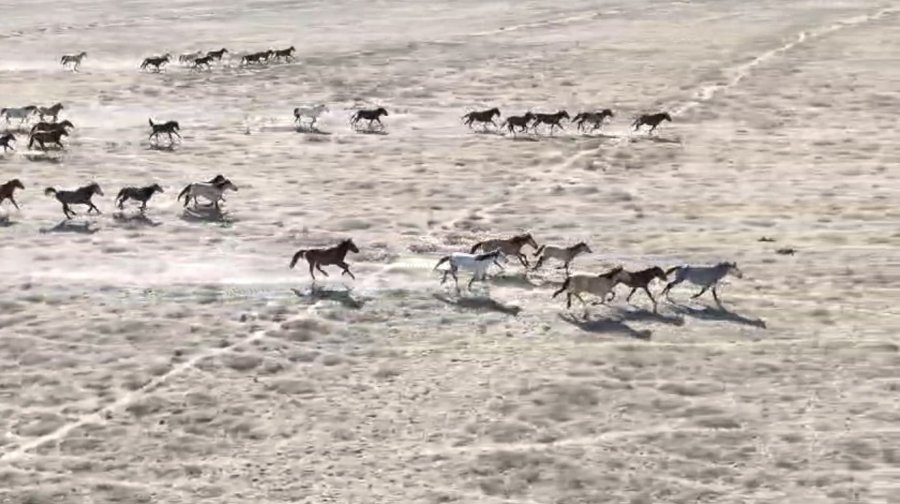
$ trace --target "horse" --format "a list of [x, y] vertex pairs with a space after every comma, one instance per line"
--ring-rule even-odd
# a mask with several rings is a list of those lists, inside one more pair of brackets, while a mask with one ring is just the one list
[[150, 125], [152, 129], [152, 133], [150, 134], [149, 139], [156, 137], [158, 142], [158, 135], [163, 133], [167, 134], [171, 144], [173, 141], [172, 135], [175, 134], [180, 139], [182, 138], [179, 133], [180, 127], [178, 122], [173, 120], [167, 121], [163, 123], [154, 123], [152, 119], [148, 119]]
[[586, 122], [592, 123], [591, 132], [601, 127], [603, 122], [606, 117], [614, 117], [614, 114], [611, 109], [604, 109], [599, 112], [585, 112], [577, 114], [572, 120], [572, 123], [577, 123], [577, 130], [582, 131]]
[[434, 272], [442, 263], [449, 262], [450, 268], [444, 272], [441, 285], [445, 284], [448, 274], [454, 278], [457, 292], [459, 292], [459, 288], [457, 272], [461, 269], [472, 271], [473, 275], [468, 284], [466, 289], [471, 290], [472, 283], [476, 280], [486, 281], [486, 274], [491, 264], [495, 264], [502, 268], [497, 260], [501, 258], [504, 262], [509, 261], [501, 249], [494, 249], [489, 252], [480, 254], [456, 252], [446, 256], [441, 257], [433, 269]]
[[198, 70], [201, 66], [205, 66], [208, 69], [210, 69], [210, 63], [213, 59], [209, 56], [205, 56], [201, 57], [193, 59], [193, 64], [191, 68], [193, 70]]
[[47, 122], [40, 122], [34, 125], [31, 129], [30, 133], [33, 133], [37, 131], [51, 131], [64, 130], [68, 131], [68, 128], [74, 128], [74, 124], [67, 120], [62, 120], [64, 121], [51, 123]]
[[86, 52], [83, 51], [79, 53], [74, 55], [64, 55], [61, 57], [60, 64], [65, 67], [70, 64], [74, 65], [73, 66], [72, 70], [77, 72], [83, 58], [87, 56]]
[[472, 111], [462, 116], [462, 119], [468, 127], [472, 127], [473, 122], [480, 122], [486, 130], [488, 122], [497, 127], [497, 125], [493, 119], [494, 115], [500, 118], [501, 114], [498, 108], [495, 107], [490, 109], [482, 111]]
[[653, 132], [660, 123], [664, 121], [673, 121], [668, 112], [659, 112], [661, 113], [649, 114], [643, 114], [636, 118], [632, 124], [634, 131], [638, 131], [642, 125], [647, 125], [651, 127], [648, 134], [652, 134]]
[[717, 304], [722, 305], [717, 295], [716, 288], [719, 281], [729, 274], [741, 279], [744, 275], [735, 262], [721, 262], [712, 266], [696, 266], [682, 265], [671, 268], [665, 272], [666, 276], [674, 272], [676, 275], [675, 279], [666, 286], [662, 293], [671, 301], [669, 294], [670, 289], [674, 286], [685, 281], [697, 285], [703, 288], [700, 292], [692, 296], [692, 299], [698, 298], [711, 287], [713, 296]]
[[245, 55], [242, 57], [241, 62], [242, 65], [246, 64], [248, 65], [252, 63], [258, 63], [262, 61], [267, 61], [275, 53], [271, 49], [270, 50], [262, 51]]
[[381, 107], [376, 109], [365, 109], [359, 110], [351, 117], [350, 122], [353, 127], [356, 127], [359, 120], [367, 120], [369, 123], [369, 129], [371, 129], [373, 125], [373, 121], [378, 123], [383, 130], [384, 126], [379, 117], [389, 115], [385, 108]]
[[96, 194], [103, 196], [103, 193], [100, 187], [95, 181], [88, 185], [81, 187], [73, 191], [58, 191], [52, 187], [45, 188], [45, 195], [54, 196], [62, 205], [63, 211], [67, 219], [71, 219], [71, 215], [77, 214], [69, 208], [69, 205], [79, 204], [89, 206], [88, 213], [93, 209], [99, 214], [101, 213], [91, 200], [92, 196]]
[[61, 148], [65, 148], [61, 141], [61, 136], [68, 136], [68, 132], [64, 129], [59, 129], [50, 131], [40, 130], [30, 134], [30, 139], [28, 144], [28, 148], [31, 149], [36, 141], [40, 146], [41, 150], [46, 150], [46, 143], [54, 143]]
[[554, 126], [563, 129], [562, 125], [560, 124], [562, 119], [570, 119], [569, 115], [565, 110], [561, 110], [552, 114], [541, 114], [543, 113], [534, 114], [534, 121], [531, 126], [535, 133], [537, 132], [537, 128], [542, 124], [546, 124], [550, 126], [550, 134], [552, 135]]
[[329, 108], [324, 104], [317, 104], [313, 106], [303, 106], [294, 108], [293, 113], [296, 122], [302, 124], [301, 117], [307, 117], [311, 118], [310, 128], [314, 128], [318, 118], [323, 112], [327, 112]]
[[6, 153], [8, 149], [15, 150], [12, 146], [8, 145], [12, 141], [16, 141], [16, 136], [12, 133], [6, 133], [0, 137], [0, 146], [2, 146], [4, 150], [4, 153]]
[[480, 247], [484, 252], [489, 252], [498, 249], [508, 256], [514, 256], [519, 259], [520, 263], [527, 269], [529, 265], [527, 258], [521, 251], [523, 246], [528, 245], [535, 249], [539, 248], [536, 242], [530, 233], [526, 233], [503, 239], [490, 239], [479, 242], [473, 245], [470, 250], [470, 254], [474, 254]]
[[229, 52], [226, 48], [221, 48], [220, 50], [214, 51], [208, 51], [206, 54], [207, 57], [211, 57], [212, 59], [213, 60], [218, 61], [222, 59], [224, 54]]
[[545, 260], [553, 258], [564, 262], [564, 268], [568, 274], [570, 262], [578, 255], [584, 253], [592, 253], [592, 251], [586, 243], [582, 241], [574, 245], [567, 247], [562, 247], [551, 245], [541, 245], [534, 254], [534, 257], [540, 257], [532, 270], [536, 270], [541, 267]]
[[120, 190], [115, 201], [119, 209], [124, 209], [124, 202], [130, 199], [141, 202], [140, 212], [144, 212], [148, 201], [156, 192], [163, 193], [165, 192], [157, 183], [151, 184], [153, 185], [142, 187], [126, 187]]
[[16, 189], [25, 190], [24, 186], [19, 179], [12, 179], [1, 185], [0, 186], [0, 205], [6, 199], [10, 200], [17, 210], [20, 210], [14, 198], [14, 193]]
[[4, 108], [0, 109], [0, 116], [5, 116], [7, 124], [9, 124], [11, 118], [20, 119], [20, 126], [32, 115], [36, 112], [38, 107], [34, 105], [28, 105], [28, 106], [17, 108]]
[[559, 290], [555, 291], [551, 297], [554, 298], [565, 291], [567, 295], [567, 309], [571, 309], [572, 299], [573, 295], [581, 302], [585, 309], [584, 317], [587, 318], [588, 312], [587, 313], [588, 306], [580, 294], [585, 293], [593, 294], [601, 298], [601, 304], [605, 303], [607, 294], [611, 293], [614, 295], [610, 299], [615, 298], [614, 287], [627, 278], [627, 273], [624, 271], [622, 266], [618, 266], [605, 273], [601, 274], [578, 274], [570, 276], [568, 275]]
[[184, 197], [184, 207], [188, 206], [190, 200], [193, 198], [195, 207], [198, 203], [197, 197], [202, 196], [212, 202], [212, 204], [218, 211], [219, 207], [219, 201], [223, 199], [223, 193], [227, 190], [238, 191], [238, 188], [229, 180], [223, 177], [220, 179], [217, 177], [215, 182], [210, 183], [204, 182], [188, 184], [178, 195], [176, 201]]
[[53, 122], [57, 122], [59, 112], [64, 108], [61, 103], [57, 103], [50, 107], [37, 107], [37, 113], [40, 117], [40, 121], [44, 121], [45, 116], [49, 116], [53, 118]]
[[522, 116], [509, 116], [501, 125], [501, 130], [505, 125], [509, 132], [515, 134], [515, 128], [520, 128], [522, 132], [527, 132], [529, 124], [536, 116], [531, 112], [528, 112]]
[[191, 53], [187, 53], [179, 55], [178, 59], [179, 63], [186, 65], [192, 63], [199, 58], [204, 57], [204, 53], [201, 51], [196, 51]]
[[659, 279], [663, 281], [667, 281], [667, 275], [660, 267], [656, 266], [635, 272], [627, 272], [625, 279], [621, 282], [632, 289], [626, 299], [626, 303], [639, 288], [643, 290], [652, 301], [655, 313], [657, 310], [657, 303], [648, 288], [649, 284], [655, 279]]
[[343, 270], [341, 275], [348, 274], [353, 280], [356, 276], [350, 271], [349, 266], [344, 260], [349, 250], [359, 254], [359, 249], [351, 239], [344, 239], [337, 245], [329, 248], [309, 249], [302, 249], [297, 251], [293, 256], [289, 265], [292, 270], [301, 258], [305, 258], [309, 265], [309, 271], [313, 281], [315, 281], [314, 268], [327, 277], [329, 275], [320, 267], [327, 265], [334, 265], [339, 267]]
[[171, 58], [171, 54], [167, 53], [162, 56], [153, 56], [145, 58], [141, 64], [139, 69], [143, 70], [151, 66], [155, 67], [157, 72], [161, 72], [161, 67], [169, 62]]
[[274, 53], [274, 59], [278, 59], [283, 58], [287, 61], [295, 60], [292, 54], [296, 51], [294, 46], [291, 46], [285, 49], [275, 50]]

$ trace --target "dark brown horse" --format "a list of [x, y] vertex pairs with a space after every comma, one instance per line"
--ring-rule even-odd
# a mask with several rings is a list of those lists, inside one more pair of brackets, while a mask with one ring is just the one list
[[37, 131], [31, 134], [28, 146], [30, 150], [36, 141], [40, 146], [41, 150], [46, 150], [46, 143], [54, 143], [61, 148], [65, 148], [61, 141], [61, 136], [68, 136], [68, 132], [64, 129], [58, 129], [60, 130], [44, 131]]
[[301, 258], [305, 258], [309, 264], [309, 270], [314, 282], [316, 279], [314, 273], [314, 268], [327, 277], [329, 275], [320, 267], [324, 265], [335, 265], [343, 269], [342, 275], [349, 274], [351, 278], [355, 279], [355, 275], [349, 270], [349, 266], [344, 260], [349, 250], [357, 254], [360, 251], [351, 239], [345, 239], [335, 246], [329, 248], [313, 249], [303, 249], [296, 252], [291, 261], [289, 266], [292, 270], [296, 264]]
[[215, 61], [221, 60], [224, 54], [228, 52], [226, 48], [221, 48], [220, 50], [214, 51], [209, 51], [206, 53], [206, 57], [210, 57], [213, 60], [217, 60]]
[[546, 124], [550, 126], [550, 133], [552, 136], [554, 127], [563, 128], [561, 124], [562, 119], [570, 119], [569, 115], [564, 109], [552, 114], [534, 114], [534, 121], [531, 126], [534, 131], [537, 132], [537, 128], [542, 124]]
[[12, 141], [16, 141], [16, 136], [12, 133], [6, 133], [0, 137], [0, 146], [2, 146], [5, 153], [9, 149], [15, 150], [9, 143]]
[[648, 134], [652, 134], [653, 132], [660, 123], [664, 121], [673, 121], [668, 112], [661, 112], [654, 114], [644, 114], [639, 116], [632, 124], [634, 131], [638, 131], [642, 125], [647, 125], [651, 127]]
[[182, 138], [179, 133], [180, 127], [178, 121], [171, 120], [164, 123], [154, 123], [152, 119], [148, 119], [150, 125], [152, 129], [152, 133], [150, 134], [149, 139], [157, 138], [161, 134], [167, 134], [171, 144], [173, 141], [172, 135], [175, 134], [180, 139]]
[[525, 245], [529, 245], [535, 249], [538, 249], [538, 245], [530, 233], [525, 233], [508, 238], [484, 240], [473, 245], [470, 250], [470, 254], [475, 254], [479, 248], [486, 252], [490, 252], [498, 249], [502, 251], [504, 255], [517, 257], [522, 265], [527, 269], [529, 265], [526, 255], [520, 251]]
[[501, 130], [505, 125], [509, 132], [515, 135], [516, 131], [515, 131], [518, 127], [522, 132], [526, 132], [530, 122], [536, 117], [532, 112], [528, 112], [522, 116], [509, 116], [501, 125]]
[[12, 179], [5, 183], [0, 186], [0, 205], [5, 199], [9, 199], [18, 211], [19, 208], [14, 198], [14, 193], [16, 189], [24, 190], [24, 186], [19, 179]]
[[295, 47], [291, 46], [285, 49], [275, 50], [274, 53], [273, 59], [277, 60], [282, 58], [286, 61], [290, 61], [294, 60], [293, 54], [295, 51]]
[[156, 73], [161, 71], [161, 67], [169, 62], [171, 58], [171, 54], [168, 53], [160, 57], [152, 56], [144, 59], [140, 66], [140, 70], [144, 70], [152, 66], [156, 69]]
[[140, 211], [144, 213], [148, 201], [156, 192], [163, 193], [165, 192], [159, 185], [154, 183], [153, 185], [142, 187], [126, 187], [120, 190], [116, 198], [116, 202], [119, 208], [123, 209], [124, 202], [130, 199], [141, 202]]
[[210, 69], [210, 64], [213, 60], [211, 56], [207, 55], [202, 57], [196, 58], [193, 60], [193, 64], [191, 68], [193, 70], [198, 70], [204, 67], [208, 70]]
[[494, 116], [498, 117], [502, 116], [498, 108], [495, 107], [488, 110], [480, 111], [473, 111], [462, 116], [462, 119], [468, 127], [472, 127], [473, 122], [481, 123], [486, 130], [488, 122], [496, 127], [498, 125], [493, 121]]
[[101, 188], [95, 181], [90, 184], [71, 191], [58, 191], [52, 187], [45, 188], [45, 194], [49, 196], [54, 196], [62, 205], [65, 216], [70, 219], [72, 215], [77, 214], [69, 208], [69, 205], [78, 204], [89, 206], [88, 213], [93, 210], [100, 214], [100, 210], [92, 203], [91, 199], [94, 194], [103, 195]]
[[59, 122], [40, 122], [34, 125], [31, 130], [31, 134], [37, 131], [45, 131], [68, 130], [68, 128], [74, 128], [74, 124], [67, 119]]
[[611, 109], [604, 109], [599, 112], [585, 112], [577, 114], [572, 120], [572, 123], [576, 123], [579, 131], [583, 130], [585, 123], [591, 123], [592, 125], [591, 132], [601, 127], [603, 122], [606, 117], [614, 117], [614, 114]]
[[634, 293], [640, 288], [646, 293], [653, 303], [654, 309], [654, 313], [657, 309], [657, 302], [651, 293], [648, 288], [649, 284], [655, 279], [659, 279], [663, 281], [667, 281], [667, 275], [660, 267], [656, 266], [647, 269], [635, 272], [628, 272], [621, 282], [632, 289], [625, 301], [628, 302]]
[[367, 120], [369, 128], [370, 130], [373, 126], [373, 122], [377, 122], [379, 126], [383, 129], [384, 127], [383, 123], [380, 121], [380, 117], [389, 115], [385, 108], [379, 107], [380, 108], [367, 110], [365, 109], [359, 110], [351, 117], [350, 121], [351, 125], [355, 128], [359, 120]]

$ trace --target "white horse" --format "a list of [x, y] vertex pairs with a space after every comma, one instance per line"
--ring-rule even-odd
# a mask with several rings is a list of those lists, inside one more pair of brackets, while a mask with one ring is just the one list
[[433, 269], [436, 270], [439, 266], [445, 262], [449, 262], [450, 268], [444, 271], [441, 286], [445, 283], [448, 275], [452, 276], [456, 284], [456, 289], [459, 293], [459, 289], [457, 273], [460, 268], [474, 273], [466, 288], [471, 290], [472, 283], [477, 279], [482, 281], [486, 280], [487, 271], [492, 264], [501, 265], [496, 261], [501, 258], [503, 262], [508, 262], [507, 256], [498, 248], [488, 253], [480, 254], [473, 254], [457, 252], [441, 258]]
[[541, 245], [534, 254], [535, 257], [541, 256], [533, 269], [538, 270], [546, 260], [552, 258], [563, 262], [565, 270], [569, 272], [569, 266], [572, 260], [579, 255], [585, 253], [592, 253], [592, 251], [585, 242], [580, 242], [569, 247], [565, 247], [550, 245]]
[[293, 111], [295, 121], [302, 125], [301, 118], [306, 117], [311, 118], [312, 120], [309, 127], [313, 129], [318, 118], [323, 112], [327, 112], [329, 108], [324, 104], [318, 104], [313, 106], [308, 106], [296, 107]]
[[57, 122], [59, 113], [64, 107], [61, 103], [57, 103], [52, 106], [46, 107], [41, 106], [37, 108], [37, 113], [40, 117], [40, 120], [43, 121], [45, 117], [49, 116], [53, 118], [53, 122]]
[[82, 60], [88, 54], [83, 51], [79, 53], [74, 55], [63, 55], [60, 61], [61, 64], [65, 67], [70, 64], [73, 64], [72, 71], [77, 72]]
[[719, 281], [729, 274], [741, 279], [743, 275], [735, 262], [721, 262], [713, 266], [692, 266], [686, 265], [676, 266], [666, 271], [666, 276], [676, 271], [676, 278], [665, 287], [662, 293], [670, 300], [669, 292], [672, 287], [685, 281], [696, 285], [703, 288], [700, 292], [692, 296], [692, 300], [704, 294], [711, 286], [714, 299], [718, 305], [722, 305], [717, 295], [716, 288]]
[[178, 60], [183, 65], [193, 64], [196, 59], [204, 56], [204, 51], [195, 51], [195, 52], [183, 54], [179, 55]]
[[238, 191], [238, 188], [229, 180], [223, 177], [214, 179], [213, 183], [204, 182], [188, 184], [178, 195], [176, 199], [178, 201], [185, 196], [184, 207], [186, 207], [191, 199], [193, 199], [195, 208], [198, 204], [197, 196], [201, 196], [210, 201], [217, 210], [219, 209], [219, 201], [224, 200], [223, 195], [226, 190]]
[[614, 287], [628, 278], [628, 273], [624, 271], [623, 266], [618, 266], [607, 272], [602, 274], [579, 274], [567, 276], [560, 289], [553, 293], [552, 298], [564, 292], [567, 294], [567, 309], [571, 309], [572, 299], [573, 296], [581, 302], [585, 309], [584, 317], [587, 317], [587, 310], [588, 306], [580, 294], [585, 293], [593, 294], [601, 298], [601, 304], [607, 302], [606, 295], [612, 292], [613, 296], [610, 300], [615, 297]]
[[0, 109], [0, 116], [5, 116], [7, 124], [9, 124], [12, 117], [20, 120], [20, 126], [30, 117], [35, 114], [39, 107], [32, 105], [19, 108], [4, 108]]

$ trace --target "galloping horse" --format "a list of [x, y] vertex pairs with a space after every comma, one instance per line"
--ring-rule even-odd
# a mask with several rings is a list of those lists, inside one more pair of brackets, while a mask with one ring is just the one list
[[656, 266], [635, 272], [629, 272], [621, 282], [632, 289], [625, 301], [628, 302], [634, 293], [640, 288], [645, 292], [652, 302], [654, 307], [654, 313], [657, 309], [657, 303], [648, 288], [653, 279], [659, 279], [663, 281], [667, 281], [667, 275], [660, 267]]
[[61, 58], [60, 63], [65, 67], [70, 64], [74, 65], [73, 66], [72, 70], [77, 72], [83, 58], [87, 56], [86, 52], [83, 51], [79, 53], [74, 55], [63, 55]]
[[324, 104], [317, 104], [312, 106], [303, 106], [294, 108], [293, 113], [296, 122], [298, 122], [302, 127], [302, 118], [305, 117], [311, 118], [310, 128], [314, 128], [318, 118], [323, 112], [327, 112], [329, 108]]
[[622, 266], [618, 266], [605, 273], [597, 275], [591, 274], [578, 274], [567, 277], [560, 289], [553, 293], [552, 298], [564, 292], [567, 294], [567, 309], [571, 309], [572, 299], [573, 296], [581, 302], [585, 310], [584, 315], [587, 319], [587, 304], [581, 296], [580, 293], [590, 293], [600, 297], [602, 304], [606, 302], [606, 295], [612, 292], [614, 297], [614, 287], [625, 279], [627, 275]]
[[38, 107], [34, 105], [28, 105], [28, 106], [17, 108], [4, 108], [0, 109], [0, 116], [5, 116], [7, 124], [9, 124], [11, 118], [20, 119], [20, 127], [29, 117], [36, 113]]
[[345, 260], [348, 250], [358, 254], [359, 248], [353, 243], [352, 239], [346, 239], [341, 241], [338, 245], [329, 248], [309, 249], [302, 249], [297, 251], [293, 256], [289, 266], [292, 270], [301, 258], [305, 258], [309, 265], [309, 271], [314, 282], [316, 279], [314, 273], [314, 268], [327, 277], [328, 275], [320, 266], [335, 265], [343, 269], [342, 275], [347, 274], [354, 279], [356, 279]]
[[25, 190], [24, 186], [19, 179], [12, 179], [1, 185], [0, 186], [0, 205], [6, 199], [10, 200], [17, 210], [20, 210], [14, 198], [14, 193], [16, 189]]
[[496, 127], [497, 125], [493, 119], [494, 116], [498, 117], [502, 116], [498, 108], [495, 107], [490, 109], [482, 111], [472, 111], [462, 116], [462, 119], [468, 127], [472, 127], [473, 122], [480, 122], [486, 130], [488, 122]]
[[46, 143], [54, 143], [61, 148], [65, 148], [61, 141], [61, 136], [68, 136], [68, 132], [64, 129], [58, 129], [56, 130], [41, 130], [31, 133], [28, 148], [31, 149], [36, 141], [42, 150], [46, 150]]
[[0, 146], [2, 146], [4, 150], [4, 154], [8, 149], [15, 150], [9, 143], [16, 140], [15, 134], [11, 133], [6, 133], [0, 137]]
[[373, 122], [377, 122], [383, 130], [384, 126], [380, 120], [380, 116], [387, 116], [389, 115], [385, 108], [380, 107], [376, 109], [359, 110], [351, 117], [350, 122], [353, 127], [356, 127], [359, 120], [367, 120], [369, 123], [369, 129], [373, 127]]
[[605, 109], [599, 112], [585, 112], [577, 114], [572, 120], [573, 123], [577, 123], [577, 130], [582, 131], [586, 122], [592, 123], [591, 132], [601, 127], [603, 122], [606, 117], [614, 117], [614, 114], [611, 109]]
[[501, 129], [506, 125], [509, 132], [515, 134], [516, 133], [515, 129], [520, 128], [521, 132], [527, 132], [530, 123], [536, 116], [530, 111], [522, 116], [509, 116], [501, 125]]
[[74, 128], [74, 124], [67, 119], [60, 122], [55, 122], [51, 123], [47, 122], [40, 122], [34, 125], [31, 129], [30, 133], [34, 133], [38, 131], [49, 131], [66, 130], [68, 133], [68, 128]]
[[177, 196], [176, 201], [184, 197], [184, 207], [188, 206], [190, 200], [193, 198], [195, 208], [198, 204], [197, 196], [202, 196], [213, 203], [212, 204], [218, 211], [219, 207], [219, 201], [223, 199], [223, 193], [227, 190], [238, 191], [238, 189], [229, 179], [222, 177], [223, 178], [216, 177], [213, 182], [208, 183], [204, 182], [193, 183], [186, 186]]
[[273, 58], [276, 60], [283, 58], [286, 61], [290, 61], [294, 60], [293, 53], [295, 52], [295, 48], [293, 45], [285, 49], [275, 50]]
[[646, 125], [650, 126], [648, 134], [652, 134], [659, 124], [664, 121], [673, 121], [668, 112], [661, 112], [654, 114], [644, 114], [639, 116], [632, 124], [634, 131], [638, 131], [642, 125]]
[[476, 280], [486, 281], [486, 273], [492, 263], [502, 268], [497, 259], [502, 259], [505, 263], [508, 259], [502, 250], [498, 248], [482, 254], [466, 253], [456, 252], [441, 258], [432, 270], [437, 270], [438, 267], [445, 262], [449, 262], [450, 268], [444, 272], [441, 285], [445, 284], [448, 274], [454, 278], [457, 292], [459, 292], [459, 288], [457, 272], [461, 269], [472, 271], [473, 275], [468, 284], [467, 289], [471, 290], [472, 283]]
[[69, 205], [79, 204], [89, 206], [88, 213], [93, 209], [99, 214], [101, 213], [97, 207], [92, 203], [91, 199], [94, 194], [103, 195], [101, 188], [95, 181], [90, 184], [79, 188], [73, 191], [58, 191], [52, 187], [48, 187], [44, 191], [46, 195], [55, 197], [62, 205], [64, 213], [68, 219], [77, 214], [69, 208]]
[[141, 64], [139, 69], [143, 70], [151, 66], [156, 68], [156, 72], [161, 72], [161, 67], [169, 62], [171, 58], [171, 54], [167, 53], [162, 56], [153, 56], [145, 58]]
[[536, 134], [538, 126], [542, 124], [546, 124], [550, 126], [550, 134], [553, 135], [553, 128], [556, 127], [563, 129], [561, 123], [562, 119], [570, 119], [569, 115], [565, 110], [561, 110], [552, 114], [541, 114], [543, 113], [534, 114], [534, 121], [531, 127]]
[[141, 202], [140, 211], [144, 213], [148, 201], [156, 192], [163, 193], [165, 192], [157, 183], [151, 184], [153, 185], [142, 187], [126, 187], [120, 190], [116, 198], [116, 203], [120, 209], [124, 208], [124, 202], [130, 199]]
[[521, 252], [522, 247], [529, 244], [533, 249], [538, 249], [538, 245], [530, 233], [525, 233], [508, 238], [500, 239], [490, 239], [479, 242], [473, 245], [470, 250], [470, 254], [474, 254], [479, 248], [486, 252], [489, 252], [499, 248], [506, 256], [515, 256], [526, 269], [529, 267], [527, 256]]
[[592, 253], [592, 251], [585, 242], [580, 242], [569, 247], [562, 247], [551, 245], [543, 245], [538, 248], [534, 254], [535, 257], [541, 256], [532, 270], [536, 270], [541, 267], [545, 260], [552, 258], [562, 261], [568, 274], [570, 264], [573, 259], [580, 254], [585, 253]]
[[713, 296], [717, 304], [721, 305], [720, 301], [717, 295], [716, 288], [720, 280], [729, 274], [733, 275], [738, 278], [743, 278], [742, 272], [737, 266], [736, 262], [721, 262], [713, 266], [690, 266], [688, 265], [676, 266], [666, 271], [666, 276], [674, 272], [676, 273], [675, 279], [666, 286], [662, 293], [670, 300], [669, 292], [672, 287], [685, 281], [696, 285], [703, 288], [700, 292], [692, 296], [692, 299], [699, 297], [711, 287]]
[[37, 113], [43, 123], [45, 116], [53, 117], [53, 122], [57, 122], [59, 112], [64, 108], [61, 103], [57, 103], [50, 107], [37, 107]]
[[180, 127], [178, 121], [171, 120], [164, 123], [154, 123], [152, 119], [148, 119], [150, 125], [152, 129], [149, 139], [158, 138], [159, 135], [164, 133], [167, 134], [171, 144], [173, 141], [173, 134], [177, 136], [180, 140], [182, 138], [179, 133]]

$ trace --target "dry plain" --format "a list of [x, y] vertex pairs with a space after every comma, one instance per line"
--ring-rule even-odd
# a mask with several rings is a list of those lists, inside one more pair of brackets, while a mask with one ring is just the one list
[[[897, 341], [900, 264], [896, 120], [900, 107], [900, 6], [887, 2], [731, 1], [416, 2], [412, 1], [81, 1], [0, 2], [0, 96], [5, 107], [62, 102], [76, 128], [63, 152], [30, 152], [21, 136], [16, 150], [0, 157], [0, 179], [21, 178], [20, 212], [3, 203], [0, 257], [0, 502], [198, 502], [767, 503], [900, 503], [900, 358]], [[645, 297], [618, 298], [583, 321], [550, 296], [563, 274], [551, 268], [524, 276], [516, 266], [458, 299], [430, 267], [438, 257], [487, 237], [528, 230], [542, 243], [589, 242], [595, 253], [576, 260], [580, 271], [736, 260], [745, 274], [721, 288], [724, 309], [680, 286], [655, 315]], [[495, 106], [508, 114], [613, 108], [617, 115], [601, 135], [562, 134], [523, 139], [471, 132], [459, 122], [464, 111]], [[137, 72], [145, 55], [219, 48], [245, 52], [294, 44], [298, 62], [241, 69], [233, 58], [205, 73], [173, 65], [160, 75]], [[332, 275], [313, 293], [306, 271], [286, 268], [295, 249], [328, 244], [351, 236], [362, 250], [348, 258], [358, 280]], [[228, 195], [222, 220], [186, 217], [175, 197], [185, 183], [226, 174], [240, 189]], [[106, 193], [96, 200], [104, 214], [65, 222], [58, 203], [42, 194], [43, 187], [74, 188], [95, 179]], [[113, 209], [112, 198], [121, 186], [162, 184], [144, 221]], [[346, 124], [355, 107], [386, 106], [386, 135], [356, 134]], [[185, 139], [172, 150], [149, 148], [147, 119], [180, 121]], [[293, 131], [291, 109], [315, 101], [329, 104], [317, 135]], [[628, 131], [632, 116], [661, 108], [674, 113], [654, 139]], [[89, 53], [79, 74], [61, 70], [58, 57], [83, 50]]]

